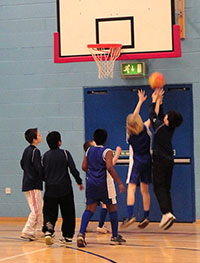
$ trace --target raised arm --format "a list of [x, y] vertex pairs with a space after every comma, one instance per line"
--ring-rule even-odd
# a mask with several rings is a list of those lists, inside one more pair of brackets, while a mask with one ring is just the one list
[[114, 158], [113, 156], [112, 164], [115, 165], [117, 161], [122, 150], [120, 146], [117, 146], [116, 148], [116, 152]]
[[158, 92], [156, 91], [154, 91], [152, 95], [152, 102], [149, 109], [149, 118], [151, 122], [151, 124], [154, 130], [156, 130], [162, 123], [162, 122], [159, 118], [158, 116], [160, 107], [160, 103], [159, 102], [157, 106], [158, 108], [156, 113], [156, 103], [158, 95]]
[[138, 94], [139, 100], [137, 104], [133, 113], [135, 114], [139, 114], [140, 112], [141, 107], [143, 103], [147, 98], [146, 94], [145, 96], [145, 91], [141, 90], [138, 90]]
[[154, 102], [156, 102], [155, 111], [161, 121], [164, 117], [164, 114], [162, 105], [163, 101], [164, 91], [163, 89], [157, 89], [152, 95], [152, 103], [154, 99]]

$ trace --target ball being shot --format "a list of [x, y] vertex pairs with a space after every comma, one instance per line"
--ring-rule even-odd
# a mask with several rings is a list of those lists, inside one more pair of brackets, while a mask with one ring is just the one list
[[163, 88], [163, 87], [165, 83], [165, 79], [162, 73], [158, 72], [155, 72], [151, 74], [149, 78], [149, 84], [152, 89]]

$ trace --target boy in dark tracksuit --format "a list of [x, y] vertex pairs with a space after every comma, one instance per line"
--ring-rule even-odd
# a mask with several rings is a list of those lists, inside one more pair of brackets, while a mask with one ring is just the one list
[[25, 139], [31, 144], [24, 150], [22, 158], [20, 162], [21, 168], [23, 169], [23, 173], [22, 190], [25, 194], [31, 212], [23, 229], [21, 234], [21, 238], [23, 239], [32, 241], [36, 239], [41, 233], [43, 221], [42, 208], [43, 208], [42, 191], [43, 186], [42, 185], [42, 173], [41, 156], [40, 151], [37, 147], [42, 140], [42, 136], [37, 128], [29, 128], [25, 133]]
[[58, 216], [58, 210], [60, 206], [62, 220], [63, 220], [61, 229], [63, 237], [60, 240], [61, 243], [69, 244], [72, 243], [72, 239], [74, 234], [75, 228], [75, 209], [73, 193], [72, 185], [68, 169], [75, 179], [81, 190], [83, 189], [82, 180], [76, 167], [72, 157], [69, 151], [63, 150], [59, 148], [62, 144], [61, 140], [61, 136], [59, 132], [53, 131], [48, 134], [46, 138], [50, 150], [45, 153], [42, 160], [43, 164], [44, 179], [45, 183], [44, 206], [43, 210], [44, 220], [43, 232], [45, 233], [45, 241], [47, 245], [53, 244], [52, 236], [54, 233], [54, 229]]
[[172, 138], [176, 127], [182, 124], [183, 119], [181, 114], [175, 111], [170, 111], [164, 116], [162, 105], [163, 91], [159, 90], [152, 93], [152, 102], [150, 106], [149, 113], [149, 117], [151, 121], [152, 126], [154, 130], [153, 156], [153, 179], [154, 191], [158, 201], [161, 211], [163, 215], [159, 226], [165, 230], [171, 227], [176, 218], [173, 214], [172, 208], [172, 204], [170, 191], [171, 187], [172, 173], [174, 164], [173, 159], [173, 155]]

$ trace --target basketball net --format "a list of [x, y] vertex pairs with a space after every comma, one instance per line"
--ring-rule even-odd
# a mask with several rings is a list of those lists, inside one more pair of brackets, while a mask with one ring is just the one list
[[98, 71], [98, 78], [101, 79], [113, 78], [114, 63], [115, 61], [120, 55], [121, 50], [122, 46], [121, 44], [95, 44], [93, 45], [88, 45], [88, 48], [94, 59], [97, 65]]

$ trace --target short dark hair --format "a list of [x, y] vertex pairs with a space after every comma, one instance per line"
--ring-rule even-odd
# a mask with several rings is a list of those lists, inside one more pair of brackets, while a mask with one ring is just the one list
[[92, 140], [90, 140], [86, 141], [83, 145], [83, 148], [85, 152], [86, 152], [88, 148], [92, 145]]
[[53, 131], [49, 133], [46, 138], [47, 143], [50, 149], [57, 149], [58, 147], [58, 142], [61, 141], [61, 137], [60, 133], [56, 131]]
[[175, 128], [179, 126], [180, 126], [183, 121], [183, 117], [182, 117], [181, 113], [171, 110], [169, 112], [168, 110], [167, 116], [168, 114], [169, 127], [171, 128]]
[[33, 143], [33, 139], [37, 139], [37, 136], [38, 128], [31, 128], [27, 130], [26, 130], [24, 134], [26, 140], [31, 144]]
[[93, 135], [93, 139], [96, 143], [98, 145], [105, 145], [107, 138], [107, 131], [104, 129], [99, 129], [95, 130], [95, 131]]

